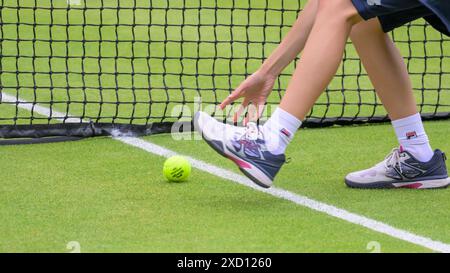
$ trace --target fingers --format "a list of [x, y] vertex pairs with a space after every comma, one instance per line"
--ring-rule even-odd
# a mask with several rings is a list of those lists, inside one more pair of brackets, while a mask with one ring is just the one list
[[247, 125], [248, 122], [257, 122], [263, 113], [264, 112], [265, 104], [264, 102], [259, 102], [261, 103], [254, 104], [250, 104], [248, 108], [247, 115], [244, 119], [243, 121], [243, 125]]
[[222, 111], [227, 105], [228, 105], [232, 103], [236, 98], [234, 98], [233, 94], [230, 94], [228, 97], [223, 100], [219, 106]]
[[249, 105], [250, 101], [249, 99], [245, 98], [243, 102], [239, 106], [239, 107], [235, 113], [234, 112], [233, 118], [233, 122], [236, 123], [238, 122], [238, 120], [248, 105]]
[[258, 119], [261, 117], [264, 111], [265, 107], [265, 102], [258, 104]]
[[248, 107], [246, 118], [245, 116], [243, 123], [245, 125], [247, 125], [248, 122], [256, 122], [258, 119], [258, 109], [256, 105], [252, 103]]
[[244, 86], [242, 85], [236, 89], [226, 98], [225, 98], [219, 106], [222, 111], [226, 106], [230, 104], [241, 97], [242, 95], [243, 89], [244, 91]]

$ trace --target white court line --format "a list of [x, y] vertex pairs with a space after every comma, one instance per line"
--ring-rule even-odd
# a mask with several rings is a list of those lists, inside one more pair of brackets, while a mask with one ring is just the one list
[[[450, 253], [450, 245], [427, 237], [422, 236], [400, 229], [394, 227], [379, 221], [374, 220], [322, 202], [279, 188], [273, 187], [269, 189], [264, 189], [256, 185], [244, 176], [191, 157], [187, 156], [193, 167], [219, 177], [251, 188], [258, 191], [283, 199], [290, 201], [294, 203], [354, 224], [365, 227], [371, 230], [417, 245], [425, 247], [431, 250], [439, 252]], [[115, 139], [124, 143], [162, 157], [170, 157], [178, 153], [136, 137], [116, 137]], [[31, 107], [29, 102], [20, 99], [16, 106], [28, 110], [32, 109], [37, 113], [44, 115], [51, 113], [56, 116], [65, 116], [64, 114], [56, 111], [50, 111], [50, 109], [40, 106]], [[2, 93], [2, 101], [16, 102], [16, 98], [12, 96]], [[80, 119], [75, 119], [78, 123]]]
[[69, 123], [77, 123], [82, 120], [79, 118], [71, 118], [67, 116], [63, 113], [56, 111], [47, 107], [41, 106], [37, 104], [30, 102], [24, 100], [20, 98], [18, 99], [14, 96], [1, 92], [0, 99], [0, 103], [4, 102], [8, 102], [7, 106], [8, 105], [14, 106], [16, 105], [20, 108], [30, 111], [32, 113], [37, 113], [44, 116], [61, 121]]

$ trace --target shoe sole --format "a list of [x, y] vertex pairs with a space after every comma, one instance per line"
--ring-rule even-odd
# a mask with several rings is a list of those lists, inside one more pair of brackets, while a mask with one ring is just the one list
[[272, 185], [272, 180], [262, 171], [256, 166], [249, 162], [239, 157], [225, 147], [225, 151], [226, 155], [225, 156], [234, 162], [238, 167], [241, 172], [256, 184], [261, 187], [266, 188], [270, 188]]
[[[251, 163], [235, 155], [225, 147], [225, 146], [222, 142], [216, 143], [208, 138], [201, 132], [200, 127], [198, 123], [198, 118], [197, 113], [194, 117], [194, 123], [198, 133], [202, 136], [206, 143], [214, 150], [222, 156], [234, 162], [242, 173], [253, 182], [257, 185], [264, 188], [270, 188], [272, 184], [272, 180], [267, 176], [257, 167]], [[268, 182], [261, 182], [266, 181]]]
[[385, 182], [363, 183], [359, 183], [355, 182], [345, 179], [346, 185], [351, 188], [366, 189], [389, 189], [398, 188], [421, 189], [438, 189], [447, 188], [450, 184], [450, 178], [445, 178], [443, 179], [421, 180], [416, 181], [400, 182]]

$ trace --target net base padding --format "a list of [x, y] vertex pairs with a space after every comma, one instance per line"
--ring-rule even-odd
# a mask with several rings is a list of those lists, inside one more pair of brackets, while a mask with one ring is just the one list
[[[44, 143], [77, 140], [91, 137], [106, 136], [131, 136], [135, 137], [170, 132], [174, 123], [168, 122], [145, 125], [116, 124], [106, 123], [75, 123], [53, 124], [25, 125], [6, 125], [0, 126], [0, 145], [30, 144], [37, 143]], [[185, 124], [191, 125], [190, 121]]]
[[[73, 141], [93, 137], [104, 136], [127, 137], [138, 137], [173, 132], [173, 128], [177, 128], [176, 133], [180, 129], [193, 131], [194, 127], [192, 122], [164, 122], [145, 125], [117, 124], [105, 123], [75, 123], [53, 124], [29, 125], [6, 125], [0, 126], [0, 145], [36, 144], [41, 143], [47, 143], [67, 141]], [[310, 118], [301, 124], [303, 128], [319, 128], [335, 126], [345, 126], [363, 124], [385, 123], [390, 121], [389, 116], [374, 116], [376, 117], [340, 118], [314, 119]], [[423, 121], [450, 119], [450, 112], [445, 113], [427, 114], [421, 114]]]

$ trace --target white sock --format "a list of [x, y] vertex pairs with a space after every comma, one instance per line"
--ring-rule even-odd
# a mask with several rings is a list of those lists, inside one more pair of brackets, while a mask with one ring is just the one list
[[399, 142], [403, 149], [404, 149], [413, 155], [417, 159], [423, 162], [429, 161], [432, 157], [434, 153], [429, 143], [429, 141], [424, 129], [420, 114], [418, 112], [417, 114], [409, 116], [408, 117], [392, 121], [392, 124], [394, 128]]
[[301, 121], [291, 114], [278, 107], [267, 121], [262, 127], [262, 131], [265, 137], [267, 147], [269, 151], [273, 154], [283, 154], [287, 146], [293, 138], [294, 134], [300, 127], [302, 123]]

